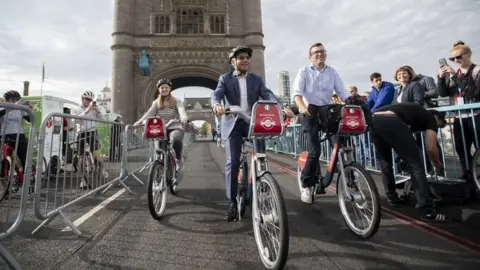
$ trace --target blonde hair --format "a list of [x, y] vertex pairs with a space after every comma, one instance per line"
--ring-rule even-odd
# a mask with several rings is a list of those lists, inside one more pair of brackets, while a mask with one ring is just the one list
[[462, 52], [462, 54], [471, 54], [472, 52], [469, 46], [468, 46], [462, 41], [457, 41], [452, 47], [451, 52], [455, 51], [459, 51], [458, 50]]
[[160, 93], [156, 101], [156, 106], [158, 109], [171, 108], [171, 109], [177, 107], [177, 100], [169, 93], [170, 94], [166, 97], [163, 97]]

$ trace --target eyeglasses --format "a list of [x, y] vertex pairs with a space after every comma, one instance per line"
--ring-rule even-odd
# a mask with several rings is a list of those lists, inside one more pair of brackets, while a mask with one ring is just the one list
[[464, 54], [460, 54], [460, 55], [454, 57], [450, 57], [449, 60], [453, 62], [456, 60], [462, 60], [463, 56], [464, 56]]
[[311, 55], [318, 55], [318, 54], [322, 55], [326, 55], [327, 53], [327, 51], [325, 50], [318, 50], [311, 52]]

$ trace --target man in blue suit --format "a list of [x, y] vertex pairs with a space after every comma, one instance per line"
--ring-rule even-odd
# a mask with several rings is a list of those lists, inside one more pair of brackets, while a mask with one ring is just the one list
[[[240, 106], [250, 114], [253, 106], [259, 99], [268, 100], [275, 100], [281, 108], [281, 104], [271, 90], [266, 87], [261, 77], [254, 73], [248, 72], [252, 49], [245, 46], [237, 46], [230, 51], [229, 56], [229, 61], [234, 68], [234, 70], [220, 76], [217, 86], [211, 97], [211, 104], [215, 114], [218, 116], [222, 115], [220, 123], [220, 131], [221, 139], [225, 142], [226, 156], [225, 175], [226, 191], [227, 197], [230, 201], [226, 216], [227, 222], [237, 221], [239, 213], [238, 213], [236, 200], [237, 194], [237, 177], [240, 164], [241, 146], [243, 142], [242, 138], [247, 137], [250, 123], [247, 123], [242, 119], [234, 115], [224, 115], [225, 108], [231, 105]], [[284, 110], [287, 117], [293, 116], [292, 112], [288, 109]], [[225, 107], [221, 104], [223, 100]]]

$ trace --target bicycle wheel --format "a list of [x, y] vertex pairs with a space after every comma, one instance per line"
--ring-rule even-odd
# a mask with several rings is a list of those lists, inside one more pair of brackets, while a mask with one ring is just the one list
[[1, 170], [0, 175], [0, 202], [7, 196], [10, 185], [12, 179], [10, 176], [10, 164], [7, 159], [3, 159], [2, 162]]
[[238, 177], [238, 197], [237, 199], [238, 211], [240, 214], [240, 218], [244, 216], [246, 211], [246, 207], [251, 205], [248, 190], [249, 190], [248, 179], [249, 172], [248, 163], [245, 159], [241, 163], [239, 170]]
[[174, 159], [175, 158], [171, 155], [170, 154], [169, 160], [170, 165], [167, 170], [167, 184], [169, 187], [170, 193], [175, 196], [177, 191], [177, 185], [178, 183], [176, 179], [177, 175], [176, 166]]
[[[376, 185], [372, 177], [360, 164], [353, 162], [345, 167], [343, 172], [340, 172], [337, 179], [337, 193], [341, 212], [347, 225], [354, 234], [363, 239], [370, 239], [377, 231], [380, 225], [381, 211], [379, 198], [380, 198]], [[347, 210], [347, 202], [351, 202], [353, 210], [359, 210], [360, 214], [361, 220], [367, 222], [361, 222], [367, 224], [364, 228], [360, 228], [352, 219]], [[359, 180], [363, 178], [370, 195], [368, 197], [359, 187]], [[342, 180], [342, 173], [345, 173], [346, 183]], [[371, 212], [371, 217], [365, 217], [367, 212]], [[369, 205], [372, 206], [370, 211], [367, 210]], [[367, 202], [370, 197], [371, 203]]]
[[147, 198], [149, 210], [151, 215], [154, 219], [159, 220], [163, 217], [166, 207], [167, 195], [166, 188], [166, 184], [163, 177], [164, 171], [164, 167], [163, 163], [158, 160], [155, 160], [152, 165], [149, 173], [148, 182]]
[[[472, 163], [471, 165], [474, 182], [474, 183], [476, 187], [477, 191], [480, 191], [480, 150], [476, 150], [474, 155], [472, 159]], [[477, 171], [478, 169], [478, 173]]]
[[[254, 191], [252, 207], [252, 216], [254, 235], [259, 254], [264, 266], [268, 269], [283, 269], [287, 260], [289, 245], [289, 238], [288, 219], [284, 199], [278, 184], [270, 173], [266, 173], [259, 177], [254, 187]], [[267, 199], [274, 200], [268, 204], [273, 209], [267, 210], [262, 207]], [[278, 231], [271, 233], [261, 231], [270, 228]], [[278, 239], [269, 239], [271, 236], [278, 236]]]

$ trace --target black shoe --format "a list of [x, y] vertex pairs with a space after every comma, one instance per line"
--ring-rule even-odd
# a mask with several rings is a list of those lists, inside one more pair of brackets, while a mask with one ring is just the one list
[[387, 200], [391, 207], [397, 207], [403, 205], [405, 205], [406, 201], [403, 199], [399, 198], [397, 194], [395, 193], [396, 194], [391, 194], [387, 195]]
[[231, 222], [234, 221], [234, 222], [238, 220], [238, 208], [236, 203], [231, 202], [229, 206], [226, 215], [225, 219], [226, 217], [227, 222]]
[[434, 208], [433, 209], [424, 214], [421, 218], [423, 220], [427, 222], [447, 222], [448, 220], [446, 216]]

